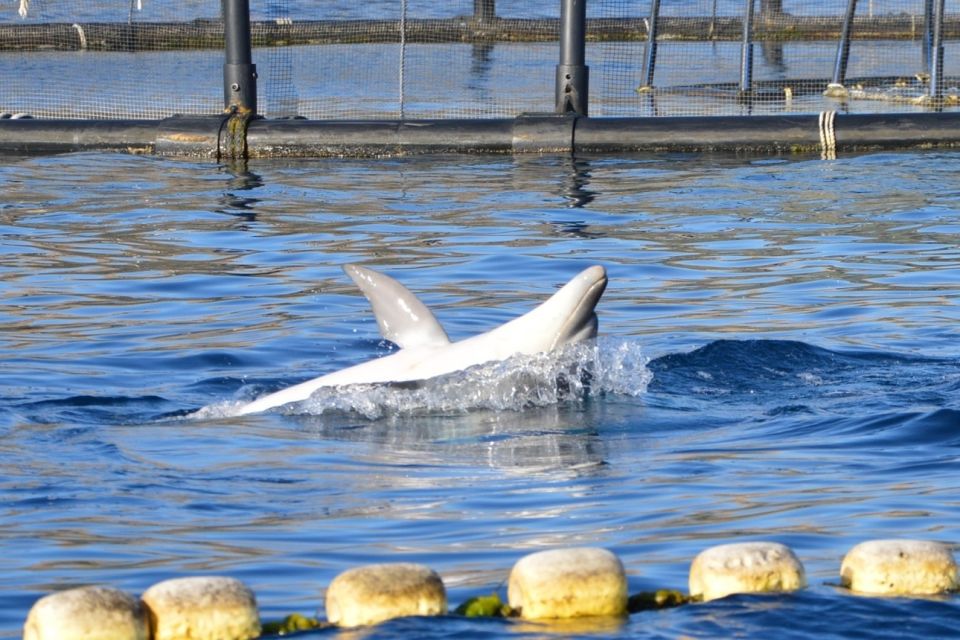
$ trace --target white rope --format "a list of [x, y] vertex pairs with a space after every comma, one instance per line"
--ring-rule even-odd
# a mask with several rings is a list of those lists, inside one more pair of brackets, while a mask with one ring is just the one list
[[404, 75], [405, 65], [406, 37], [407, 0], [401, 0], [400, 31], [400, 46], [399, 69], [399, 115], [401, 120], [404, 120], [405, 100], [405, 95], [404, 91], [405, 79]]
[[824, 160], [832, 160], [836, 159], [836, 148], [835, 121], [836, 111], [824, 111], [819, 114], [819, 132], [821, 148], [821, 158]]
[[80, 24], [75, 23], [71, 26], [76, 29], [78, 33], [79, 41], [81, 50], [87, 50], [87, 40], [85, 36], [84, 30]]

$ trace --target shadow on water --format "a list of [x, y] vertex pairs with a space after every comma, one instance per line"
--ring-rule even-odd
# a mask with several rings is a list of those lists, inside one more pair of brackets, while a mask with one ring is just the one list
[[[566, 208], [570, 210], [579, 209], [589, 206], [598, 196], [597, 192], [588, 188], [591, 180], [590, 164], [588, 160], [571, 157], [563, 159], [562, 183], [557, 193], [566, 204]], [[552, 220], [550, 223], [559, 235], [576, 238], [588, 239], [604, 237], [606, 234], [600, 232], [583, 218], [568, 220]]]
[[597, 196], [597, 192], [588, 188], [591, 180], [591, 172], [590, 161], [571, 157], [565, 160], [566, 173], [560, 194], [567, 202], [568, 208], [581, 208], [593, 203]]
[[260, 175], [249, 170], [245, 161], [237, 161], [223, 166], [224, 170], [232, 176], [226, 186], [231, 190], [225, 191], [219, 199], [221, 207], [216, 209], [217, 212], [237, 217], [245, 222], [251, 223], [257, 220], [256, 206], [262, 201], [258, 198], [239, 194], [234, 192], [252, 191], [263, 187], [265, 183]]

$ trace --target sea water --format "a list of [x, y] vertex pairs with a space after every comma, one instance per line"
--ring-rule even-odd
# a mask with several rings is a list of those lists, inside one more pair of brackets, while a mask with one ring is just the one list
[[[507, 156], [251, 162], [247, 167], [103, 153], [0, 160], [0, 637], [15, 638], [32, 603], [46, 593], [81, 584], [109, 584], [138, 594], [159, 580], [190, 575], [230, 575], [253, 588], [266, 621], [294, 612], [322, 616], [323, 589], [339, 571], [365, 563], [414, 560], [440, 572], [453, 605], [503, 588], [512, 563], [535, 550], [588, 545], [610, 548], [623, 558], [632, 593], [662, 588], [684, 590], [691, 558], [710, 545], [769, 539], [791, 545], [806, 566], [810, 587], [790, 595], [742, 596], [571, 627], [457, 618], [397, 620], [360, 635], [367, 637], [944, 637], [957, 634], [958, 598], [876, 599], [854, 596], [838, 587], [840, 558], [866, 538], [907, 537], [958, 543], [960, 509], [960, 155], [945, 152], [875, 153], [838, 159], [662, 155], [609, 157]], [[600, 339], [559, 354], [497, 363], [422, 384], [329, 390], [278, 411], [238, 418], [215, 409], [390, 352], [365, 301], [340, 268], [354, 262], [389, 273], [417, 293], [456, 339], [482, 332], [531, 309], [588, 264], [605, 264], [611, 281], [598, 307]]]

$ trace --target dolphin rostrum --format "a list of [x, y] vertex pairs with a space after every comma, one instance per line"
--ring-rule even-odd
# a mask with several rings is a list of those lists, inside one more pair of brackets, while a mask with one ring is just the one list
[[367, 384], [424, 380], [488, 362], [500, 361], [519, 354], [529, 355], [549, 351], [596, 336], [599, 323], [594, 309], [606, 287], [607, 279], [604, 267], [597, 265], [585, 269], [535, 309], [490, 331], [453, 343], [429, 309], [406, 288], [394, 279], [370, 269], [355, 265], [345, 265], [344, 270], [351, 277], [371, 303], [382, 336], [401, 348], [398, 352], [322, 376], [262, 397], [239, 408], [233, 415], [244, 415], [263, 411], [306, 399], [319, 388], [352, 384]]

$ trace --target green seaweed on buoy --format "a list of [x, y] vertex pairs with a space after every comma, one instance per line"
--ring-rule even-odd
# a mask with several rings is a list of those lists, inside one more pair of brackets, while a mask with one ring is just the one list
[[294, 613], [287, 616], [281, 621], [265, 622], [262, 626], [262, 635], [279, 635], [281, 636], [300, 631], [322, 628], [328, 625], [315, 618], [305, 616], [297, 613]]
[[512, 613], [511, 608], [502, 601], [498, 594], [494, 593], [490, 595], [480, 596], [469, 599], [460, 605], [455, 609], [454, 613], [468, 617], [509, 617]]
[[628, 611], [631, 613], [647, 610], [670, 608], [689, 603], [693, 599], [677, 590], [663, 589], [651, 592], [643, 592], [630, 596], [628, 600]]

